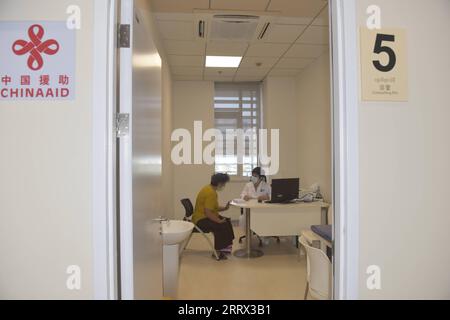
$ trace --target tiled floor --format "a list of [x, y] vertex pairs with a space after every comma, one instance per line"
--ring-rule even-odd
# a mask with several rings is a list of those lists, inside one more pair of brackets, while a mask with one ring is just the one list
[[[263, 257], [252, 259], [242, 259], [231, 256], [226, 261], [216, 261], [211, 258], [211, 252], [205, 239], [199, 234], [194, 234], [187, 248], [182, 255], [181, 261], [179, 283], [179, 294], [178, 299], [266, 299], [303, 299], [305, 284], [306, 260], [304, 256], [299, 261], [298, 252], [290, 238], [285, 238], [278, 244], [274, 239], [270, 239], [270, 244], [262, 248], [265, 254]], [[239, 228], [235, 228], [235, 238], [234, 251], [245, 244], [245, 239], [242, 245], [238, 245], [238, 239], [242, 234]], [[257, 241], [253, 241], [256, 246]]]

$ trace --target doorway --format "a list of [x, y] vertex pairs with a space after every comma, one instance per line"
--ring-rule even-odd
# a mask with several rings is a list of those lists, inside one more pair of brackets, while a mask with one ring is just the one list
[[[355, 54], [356, 50], [352, 52], [350, 47], [344, 47], [351, 43], [355, 36], [351, 18], [347, 14], [354, 11], [354, 1], [345, 2], [336, 0], [328, 3], [331, 30], [330, 57], [332, 64], [332, 92], [331, 96], [333, 132], [332, 196], [334, 219], [334, 299], [356, 297], [357, 253], [354, 248], [357, 243], [357, 226], [354, 219], [357, 211], [356, 182], [357, 178], [349, 168], [353, 168], [357, 165], [355, 133], [356, 127], [356, 110], [352, 109], [357, 103], [349, 99], [356, 90], [356, 73], [349, 70], [351, 53]], [[106, 290], [110, 292], [108, 297], [129, 299], [140, 297], [134, 292], [135, 275], [132, 264], [132, 247], [143, 239], [132, 233], [134, 229], [130, 223], [132, 208], [129, 203], [124, 207], [126, 202], [120, 201], [117, 209], [113, 204], [107, 211], [110, 223], [103, 226], [109, 231], [104, 231], [110, 241], [98, 241], [98, 246], [110, 253], [116, 252], [115, 243], [119, 244], [120, 250], [121, 263], [116, 265], [112, 254], [104, 258], [103, 263], [99, 263], [99, 270], [107, 269], [111, 271], [109, 275], [116, 280], [106, 279], [98, 287], [99, 292]], [[122, 0], [120, 4], [122, 12], [128, 11], [128, 18], [123, 18], [122, 22], [145, 19], [133, 12], [129, 2]], [[132, 84], [130, 71], [120, 70], [118, 81], [128, 85]], [[113, 1], [106, 5], [109, 9], [110, 15], [106, 18], [111, 19], [118, 11], [118, 2]], [[113, 224], [111, 220], [120, 226], [121, 237], [110, 229]], [[153, 154], [143, 161], [156, 161], [146, 165], [158, 164], [158, 159], [152, 158]], [[121, 218], [117, 220], [113, 214], [115, 210], [120, 208]], [[118, 99], [122, 105], [131, 101], [125, 102], [126, 96], [121, 95]], [[115, 182], [110, 180], [105, 189], [110, 191]], [[110, 46], [114, 44], [113, 32], [109, 32]], [[158, 176], [157, 171], [152, 169], [153, 174], [148, 172], [152, 179]], [[114, 172], [115, 163], [110, 163], [109, 173]], [[128, 180], [131, 175], [132, 167], [128, 164]], [[119, 181], [123, 183], [127, 181], [127, 177], [121, 177]], [[111, 152], [101, 157], [108, 158], [115, 152]], [[130, 41], [137, 40], [132, 31]], [[114, 107], [114, 99], [112, 99], [109, 107]], [[122, 236], [124, 231], [128, 228], [128, 235]], [[128, 221], [120, 219], [126, 217], [127, 210], [129, 212], [127, 217]], [[113, 64], [116, 60], [112, 58], [108, 63]], [[258, 76], [246, 76], [254, 80]], [[143, 261], [150, 262], [148, 255]], [[120, 60], [127, 56], [121, 53]], [[109, 112], [110, 119], [115, 112]], [[124, 161], [131, 161], [130, 155]], [[153, 213], [157, 213], [158, 209], [154, 207]], [[114, 25], [108, 19], [110, 27]], [[154, 219], [158, 218], [159, 214], [155, 214]], [[347, 194], [353, 194], [352, 199]], [[109, 136], [112, 141], [116, 138]], [[160, 195], [156, 190], [155, 195]]]

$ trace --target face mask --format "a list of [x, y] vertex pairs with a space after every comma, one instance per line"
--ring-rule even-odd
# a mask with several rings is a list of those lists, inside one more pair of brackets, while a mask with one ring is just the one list
[[259, 177], [252, 176], [250, 179], [253, 184], [254, 182], [254, 184], [258, 183], [259, 179]]
[[224, 185], [221, 185], [217, 187], [217, 191], [223, 191], [224, 187]]

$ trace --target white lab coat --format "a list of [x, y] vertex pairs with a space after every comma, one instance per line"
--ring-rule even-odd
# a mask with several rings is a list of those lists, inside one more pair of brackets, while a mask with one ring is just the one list
[[245, 185], [241, 195], [242, 200], [245, 196], [247, 196], [251, 198], [256, 199], [260, 196], [267, 195], [270, 199], [271, 193], [271, 188], [269, 184], [264, 181], [261, 181], [256, 189], [253, 183], [254, 182], [249, 182]]
[[[267, 195], [270, 200], [271, 192], [271, 188], [269, 184], [264, 181], [261, 181], [256, 189], [253, 183], [254, 182], [249, 182], [245, 185], [241, 195], [242, 200], [245, 196], [247, 196], [253, 199], [257, 199], [260, 196]], [[239, 225], [243, 232], [245, 232], [246, 225], [245, 221], [245, 214], [241, 214], [239, 221]]]

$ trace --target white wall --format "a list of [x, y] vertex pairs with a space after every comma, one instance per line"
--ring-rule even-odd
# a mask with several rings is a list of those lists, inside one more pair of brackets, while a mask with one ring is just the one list
[[[93, 3], [88, 0], [35, 1], [27, 0], [2, 0], [0, 6], [0, 20], [19, 21], [53, 20], [66, 21], [66, 8], [70, 5], [79, 5], [82, 12], [82, 28], [77, 31], [76, 50], [76, 99], [72, 101], [0, 101], [0, 201], [0, 297], [9, 299], [20, 298], [49, 298], [68, 299], [89, 298], [93, 297], [92, 272], [93, 259], [92, 252], [91, 172], [92, 98], [92, 35]], [[82, 278], [81, 289], [71, 291], [66, 288], [66, 268], [70, 265], [80, 265]]]
[[310, 65], [298, 76], [296, 86], [298, 113], [298, 123], [297, 142], [299, 147], [298, 152], [298, 168], [301, 181], [302, 187], [308, 187], [312, 184], [317, 182], [320, 186], [322, 195], [326, 201], [331, 202], [331, 180], [332, 176], [331, 167], [331, 126], [330, 87], [330, 71], [329, 54], [325, 53]]
[[288, 178], [299, 177], [298, 164], [299, 159], [298, 156], [299, 145], [298, 140], [298, 105], [296, 93], [296, 83], [294, 77], [267, 77], [263, 84], [263, 108], [264, 126], [270, 133], [270, 129], [279, 129], [279, 145], [280, 161], [279, 172], [275, 175], [270, 178]]
[[[66, 10], [69, 5], [80, 5], [82, 28], [77, 31], [76, 56], [76, 100], [51, 102], [41, 101], [0, 101], [0, 146], [3, 151], [0, 161], [0, 255], [4, 257], [0, 271], [0, 298], [27, 298], [88, 299], [94, 296], [93, 282], [92, 201], [92, 113], [93, 107], [92, 100], [93, 26], [94, 8], [91, 0], [51, 1], [7, 0], [0, 3], [0, 21], [21, 20], [27, 21], [50, 20], [66, 21], [67, 17]], [[152, 32], [163, 60], [163, 144], [163, 186], [165, 210], [167, 216], [173, 215], [171, 162], [167, 160], [172, 122], [171, 89], [171, 76], [159, 38], [152, 24]], [[81, 266], [81, 290], [69, 291], [66, 286], [68, 264]], [[151, 11], [147, 1], [140, 0], [136, 3], [152, 22]]]
[[[194, 121], [203, 121], [203, 130], [214, 128], [214, 111], [213, 107], [214, 97], [214, 83], [209, 81], [173, 81], [173, 129], [182, 128], [189, 130], [192, 136], [192, 158], [193, 156], [193, 132]], [[214, 171], [214, 166], [204, 164], [198, 165], [191, 164], [173, 165], [174, 186], [173, 201], [175, 216], [178, 220], [184, 216], [184, 210], [179, 201], [183, 198], [190, 198], [195, 205], [196, 195], [202, 187], [210, 182], [210, 178]], [[178, 144], [174, 142], [172, 146]]]
[[[450, 240], [450, 209], [446, 201], [449, 192], [450, 170], [450, 145], [448, 141], [450, 134], [450, 93], [449, 89], [450, 59], [450, 38], [447, 33], [450, 28], [450, 2], [446, 0], [423, 1], [419, 0], [362, 0], [358, 2], [357, 14], [360, 26], [365, 26], [366, 7], [373, 4], [381, 7], [382, 26], [406, 28], [407, 34], [407, 47], [409, 82], [409, 101], [402, 103], [377, 103], [359, 102], [360, 175], [360, 298], [450, 298], [450, 251], [448, 247]], [[366, 287], [366, 267], [373, 264], [381, 267], [382, 289], [370, 291]]]

